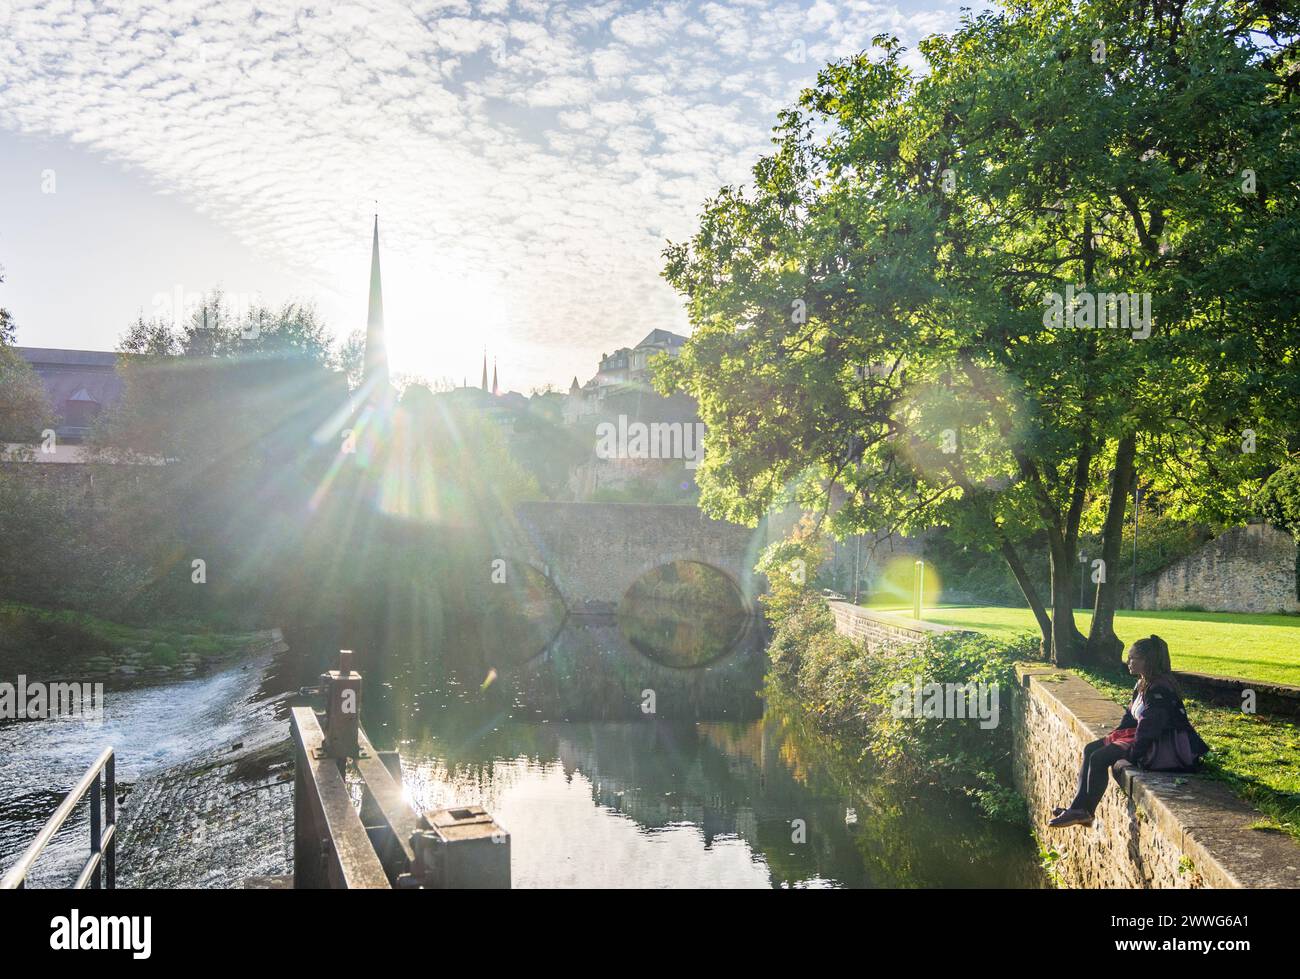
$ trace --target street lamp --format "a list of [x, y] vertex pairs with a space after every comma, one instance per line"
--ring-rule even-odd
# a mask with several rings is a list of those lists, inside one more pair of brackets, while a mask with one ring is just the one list
[[1137, 606], [1138, 584], [1137, 580], [1138, 568], [1138, 524], [1140, 500], [1142, 492], [1135, 478], [1134, 491], [1133, 557], [1132, 572], [1132, 607], [1136, 612]]
[[1081, 610], [1085, 607], [1086, 572], [1087, 560], [1087, 556], [1081, 548], [1078, 555], [1078, 558], [1081, 565], [1080, 578], [1080, 602], [1079, 606]]

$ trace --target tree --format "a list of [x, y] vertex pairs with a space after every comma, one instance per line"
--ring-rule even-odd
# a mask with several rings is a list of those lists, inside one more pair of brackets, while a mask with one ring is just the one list
[[1290, 533], [1297, 542], [1297, 554], [1295, 568], [1296, 597], [1300, 600], [1300, 462], [1291, 461], [1271, 476], [1264, 485], [1260, 497], [1260, 515], [1279, 529]]
[[[717, 515], [751, 521], [788, 496], [823, 513], [837, 534], [946, 527], [1005, 558], [1039, 623], [1045, 652], [1068, 664], [1086, 649], [1073, 620], [1079, 534], [1086, 527], [1103, 528], [1112, 564], [1130, 486], [1130, 458], [1141, 458], [1147, 480], [1191, 508], [1240, 509], [1285, 444], [1280, 434], [1295, 421], [1297, 313], [1279, 286], [1297, 275], [1295, 107], [1285, 92], [1289, 52], [1265, 58], [1249, 37], [1251, 24], [1209, 4], [1033, 0], [996, 13], [968, 14], [958, 32], [921, 42], [931, 73], [914, 78], [895, 38], [877, 38], [874, 52], [829, 65], [777, 126], [774, 152], [755, 164], [753, 191], [725, 187], [707, 204], [694, 237], [665, 249], [665, 278], [686, 296], [695, 331], [682, 357], [661, 369], [659, 384], [695, 394], [709, 431], [700, 502]], [[1097, 589], [1092, 649], [1112, 654], [1114, 589]], [[1047, 541], [1051, 573], [1045, 601], [1019, 553], [1035, 533]], [[1264, 434], [1251, 455], [1233, 450], [1245, 428]]]
[[[91, 445], [104, 460], [142, 462], [139, 494], [114, 520], [126, 520], [146, 511], [154, 522], [145, 542], [154, 549], [143, 561], [163, 569], [156, 585], [162, 602], [196, 617], [230, 613], [252, 621], [276, 599], [276, 591], [308, 578], [300, 558], [309, 530], [309, 502], [339, 455], [348, 389], [342, 376], [334, 370], [327, 331], [310, 307], [291, 303], [277, 308], [252, 308], [237, 319], [217, 291], [180, 324], [139, 319], [123, 335], [118, 370], [124, 381], [124, 395], [114, 410], [99, 419]], [[204, 588], [193, 587], [191, 563], [203, 559], [208, 572]]]
[[[0, 443], [25, 443], [34, 441], [42, 430], [52, 422], [53, 415], [41, 381], [24, 358], [13, 349], [16, 328], [8, 311], [0, 307]], [[0, 283], [5, 280], [0, 269]], [[4, 446], [0, 444], [0, 452], [4, 452]]]

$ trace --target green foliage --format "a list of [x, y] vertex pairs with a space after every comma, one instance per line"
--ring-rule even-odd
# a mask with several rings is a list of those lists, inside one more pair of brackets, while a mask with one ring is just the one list
[[1281, 468], [1267, 480], [1261, 493], [1259, 503], [1261, 516], [1278, 528], [1292, 533], [1300, 540], [1300, 463], [1292, 462]]
[[[791, 686], [819, 725], [861, 745], [861, 758], [871, 760], [885, 776], [916, 781], [928, 781], [969, 794], [985, 813], [995, 818], [1021, 820], [1024, 814], [1023, 800], [1006, 785], [1011, 742], [1009, 715], [1015, 660], [1034, 653], [1032, 638], [1015, 645], [981, 636], [943, 635], [931, 639], [916, 656], [872, 654], [834, 631], [834, 621], [823, 601], [808, 589], [800, 595], [791, 587], [780, 600], [781, 613], [769, 651], [775, 676]], [[983, 730], [976, 719], [905, 717], [890, 709], [898, 696], [899, 684], [911, 691], [913, 684], [995, 684], [999, 692], [999, 725]]]
[[[878, 38], [873, 51], [827, 66], [794, 107], [780, 114], [773, 153], [756, 162], [750, 188], [724, 187], [707, 203], [694, 236], [666, 248], [664, 276], [686, 299], [695, 330], [681, 357], [662, 369], [658, 384], [692, 393], [709, 428], [709, 452], [698, 474], [702, 505], [716, 515], [749, 522], [788, 499], [828, 513], [835, 534], [949, 527], [958, 543], [1021, 544], [1040, 533], [1060, 566], [1057, 601], [1068, 609], [1078, 531], [1100, 526], [1116, 443], [1137, 431], [1142, 479], [1164, 494], [1174, 516], [1216, 521], [1243, 517], [1259, 482], [1286, 450], [1300, 410], [1297, 309], [1276, 300], [1300, 274], [1296, 101], [1287, 95], [1291, 57], [1260, 51], [1250, 17], [1198, 0], [1171, 21], [1154, 5], [1117, 0], [1087, 4], [1036, 2], [967, 15], [958, 31], [920, 43], [930, 74], [913, 75], [895, 38]], [[1151, 294], [1153, 331], [1146, 339], [1111, 330], [1053, 328], [1044, 318], [1044, 298], [1079, 283], [1089, 291]], [[1254, 171], [1257, 193], [1242, 192], [1242, 170]], [[1107, 43], [1104, 62], [1088, 57], [1096, 38]], [[1245, 430], [1255, 433], [1255, 453], [1240, 449]], [[832, 485], [844, 493], [828, 508]]]
[[1270, 477], [1262, 489], [1259, 502], [1261, 516], [1278, 528], [1291, 533], [1298, 545], [1295, 567], [1295, 580], [1296, 596], [1300, 600], [1300, 462], [1289, 462]]
[[[8, 312], [0, 307], [0, 454], [4, 451], [4, 442], [33, 442], [42, 430], [53, 421], [53, 414], [39, 379], [28, 363], [12, 349], [14, 338], [14, 327]], [[5, 280], [0, 273], [0, 283]]]
[[179, 660], [180, 654], [175, 647], [167, 643], [155, 643], [150, 649], [148, 655], [148, 662], [152, 665], [173, 667]]
[[[1023, 593], [1003, 560], [975, 542], [961, 543], [949, 532], [941, 530], [927, 536], [924, 545], [924, 560], [937, 576], [942, 586], [941, 599], [946, 602], [973, 602], [1021, 606], [1025, 603]], [[1048, 571], [1041, 540], [1035, 540], [1034, 552], [1025, 559], [1038, 580], [1046, 580]]]
[[658, 504], [689, 504], [695, 500], [695, 489], [692, 483], [683, 488], [679, 469], [675, 464], [666, 476], [657, 479], [641, 477], [630, 480], [625, 486], [617, 488], [605, 486], [597, 489], [589, 495], [592, 502], [616, 502]]
[[1040, 865], [1046, 876], [1054, 887], [1065, 887], [1059, 864], [1065, 855], [1052, 843], [1042, 841], [1035, 831], [1035, 839], [1038, 845], [1038, 849]]
[[211, 632], [195, 634], [202, 627], [192, 622], [174, 621], [142, 628], [70, 610], [55, 611], [11, 602], [0, 602], [0, 670], [10, 675], [22, 672], [75, 672], [83, 669], [87, 660], [98, 658], [120, 660], [132, 653], [138, 654], [142, 665], [175, 666], [180, 658], [179, 648], [195, 654], [203, 661], [213, 661], [247, 646], [253, 637], [247, 634]]

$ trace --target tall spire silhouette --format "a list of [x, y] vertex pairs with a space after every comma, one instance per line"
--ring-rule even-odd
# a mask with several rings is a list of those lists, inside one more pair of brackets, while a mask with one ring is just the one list
[[499, 394], [497, 375], [497, 364], [495, 356], [493, 362], [493, 369], [492, 392], [494, 396]]
[[488, 382], [487, 365], [486, 348], [484, 351], [482, 373], [481, 387], [482, 391], [487, 392], [488, 390]]
[[374, 221], [369, 297], [364, 366], [364, 382], [377, 392], [387, 388], [389, 381], [389, 365], [387, 356], [383, 312], [379, 248], [378, 219], [377, 212]]

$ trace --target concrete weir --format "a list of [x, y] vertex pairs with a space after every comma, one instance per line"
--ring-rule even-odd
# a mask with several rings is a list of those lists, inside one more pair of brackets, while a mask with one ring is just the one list
[[282, 643], [256, 659], [231, 668], [234, 685], [224, 692], [225, 704], [209, 706], [225, 716], [220, 725], [224, 742], [185, 760], [134, 780], [120, 808], [124, 831], [119, 850], [119, 886], [130, 888], [223, 888], [244, 886], [248, 880], [272, 878], [288, 874], [293, 862], [293, 763], [282, 711], [289, 694], [265, 697], [259, 693], [275, 654], [287, 648]]

